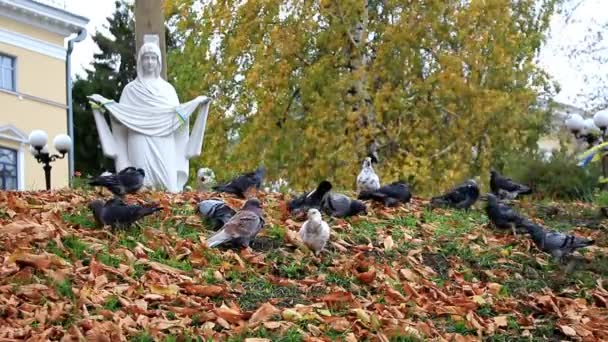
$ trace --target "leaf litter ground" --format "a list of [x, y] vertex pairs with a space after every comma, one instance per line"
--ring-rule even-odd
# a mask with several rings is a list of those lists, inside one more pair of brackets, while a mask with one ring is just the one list
[[[459, 341], [566, 340], [589, 341], [608, 340], [608, 252], [605, 223], [597, 217], [580, 217], [591, 212], [589, 205], [575, 203], [539, 206], [525, 201], [519, 204], [521, 210], [557, 229], [571, 231], [597, 240], [597, 245], [584, 250], [573, 273], [566, 274], [546, 255], [539, 252], [527, 237], [493, 231], [480, 208], [467, 212], [426, 209], [427, 201], [416, 198], [406, 206], [389, 209], [373, 206], [368, 216], [328, 220], [333, 232], [326, 252], [317, 258], [302, 246], [296, 234], [302, 222], [288, 217], [283, 194], [260, 194], [268, 224], [249, 250], [208, 249], [203, 242], [213, 231], [195, 212], [197, 202], [212, 195], [205, 193], [162, 194], [146, 193], [129, 197], [130, 201], [162, 203], [165, 210], [142, 221], [142, 227], [117, 232], [96, 228], [86, 202], [100, 195], [91, 191], [45, 192], [0, 192], [0, 339], [4, 341], [32, 340], [167, 341], [221, 340], [236, 341]], [[226, 202], [238, 209], [243, 201], [225, 196]]]

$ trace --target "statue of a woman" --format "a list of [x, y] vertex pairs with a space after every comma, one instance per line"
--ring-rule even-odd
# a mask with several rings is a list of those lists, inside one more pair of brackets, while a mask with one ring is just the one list
[[[117, 171], [129, 166], [141, 168], [145, 170], [144, 186], [176, 192], [182, 191], [188, 178], [190, 158], [200, 155], [210, 100], [208, 97], [200, 96], [191, 101], [181, 104], [173, 86], [160, 77], [161, 63], [161, 51], [155, 43], [144, 43], [138, 52], [137, 67], [137, 78], [125, 86], [118, 103], [96, 94], [88, 97], [96, 104], [93, 111], [104, 155], [115, 160], [115, 166]], [[189, 137], [189, 117], [198, 107], [200, 110], [192, 131]], [[100, 110], [101, 106], [110, 112], [111, 132]]]

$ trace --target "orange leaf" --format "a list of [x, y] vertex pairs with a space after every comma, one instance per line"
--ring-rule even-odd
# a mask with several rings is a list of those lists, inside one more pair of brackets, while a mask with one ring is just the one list
[[265, 303], [257, 309], [251, 317], [248, 322], [251, 327], [253, 327], [261, 323], [268, 321], [272, 316], [280, 313], [280, 310], [275, 307], [269, 303]]
[[223, 293], [224, 289], [222, 287], [214, 285], [189, 285], [185, 287], [185, 291], [190, 294], [194, 294], [202, 296], [210, 297], [214, 297], [219, 295]]
[[224, 305], [220, 306], [222, 307], [216, 309], [215, 312], [218, 316], [231, 323], [235, 323], [239, 322], [242, 318], [242, 314], [239, 312]]

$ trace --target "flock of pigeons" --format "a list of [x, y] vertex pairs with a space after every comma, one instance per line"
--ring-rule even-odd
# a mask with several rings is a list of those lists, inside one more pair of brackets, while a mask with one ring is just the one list
[[[372, 166], [372, 158], [368, 157], [363, 161], [362, 168], [356, 179], [358, 197], [354, 199], [340, 193], [332, 191], [332, 184], [326, 180], [321, 181], [315, 189], [296, 196], [287, 203], [287, 209], [294, 216], [308, 215], [298, 234], [304, 243], [317, 254], [323, 250], [330, 236], [330, 226], [322, 219], [322, 212], [329, 216], [341, 218], [367, 213], [366, 200], [378, 202], [387, 207], [397, 206], [402, 203], [408, 203], [412, 197], [408, 184], [400, 180], [382, 186]], [[553, 231], [531, 221], [503, 202], [532, 192], [529, 187], [517, 183], [493, 170], [490, 179], [491, 193], [481, 195], [477, 180], [470, 179], [439, 196], [433, 197], [430, 202], [431, 210], [437, 207], [444, 207], [468, 210], [479, 200], [487, 201], [485, 210], [492, 224], [499, 229], [510, 229], [516, 235], [517, 231], [528, 233], [537, 247], [559, 261], [577, 249], [594, 244], [593, 240]], [[235, 247], [248, 247], [265, 224], [261, 200], [251, 196], [237, 212], [220, 199], [216, 198], [201, 201], [198, 206], [199, 213], [210, 222], [216, 232], [207, 239], [208, 247], [215, 247], [227, 243]], [[128, 167], [115, 174], [106, 174], [95, 178], [88, 184], [108, 188], [115, 196], [106, 202], [95, 200], [89, 204], [98, 225], [109, 225], [115, 228], [126, 228], [140, 219], [162, 209], [157, 206], [128, 205], [124, 201], [124, 195], [135, 193], [142, 187], [145, 174], [143, 170], [132, 167]], [[225, 183], [215, 185], [211, 189], [216, 192], [230, 193], [246, 199], [248, 190], [253, 188], [260, 189], [266, 173], [266, 167], [260, 166], [256, 170], [241, 175]]]

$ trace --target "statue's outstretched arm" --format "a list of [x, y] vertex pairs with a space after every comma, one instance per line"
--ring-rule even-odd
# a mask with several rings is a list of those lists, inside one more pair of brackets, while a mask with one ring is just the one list
[[110, 119], [112, 126], [112, 131], [110, 128], [102, 113], [102, 108], [99, 104], [108, 100], [97, 94], [95, 94], [88, 97], [91, 101], [94, 117], [96, 124], [98, 133], [102, 148], [103, 154], [107, 157], [115, 160], [116, 164], [116, 168], [120, 170], [130, 165], [127, 153], [127, 141], [128, 133], [127, 128], [110, 117]]
[[194, 157], [200, 156], [203, 142], [209, 108], [211, 100], [209, 98], [205, 98], [203, 101], [191, 132], [186, 148], [186, 159], [190, 159]]
[[101, 111], [101, 107], [96, 107], [98, 108], [93, 108], [93, 112], [96, 125], [103, 152], [106, 157], [113, 159], [117, 157], [118, 153], [114, 138], [106, 121]]

